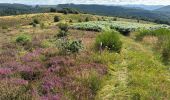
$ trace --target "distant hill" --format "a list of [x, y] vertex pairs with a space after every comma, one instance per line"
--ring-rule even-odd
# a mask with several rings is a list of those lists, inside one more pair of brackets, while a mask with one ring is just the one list
[[79, 10], [84, 12], [93, 14], [109, 16], [113, 16], [129, 18], [133, 18], [145, 20], [150, 21], [154, 21], [160, 23], [166, 24], [170, 24], [170, 15], [159, 12], [154, 11], [150, 11], [141, 9], [137, 9], [126, 7], [118, 6], [114, 6], [98, 5], [87, 5], [79, 4], [81, 5], [69, 4], [61, 4], [59, 5], [58, 6], [58, 7], [63, 8], [72, 8], [79, 9]]
[[150, 10], [152, 11], [153, 10], [159, 9], [165, 6], [161, 5], [121, 5], [124, 7], [134, 8], [137, 9]]
[[157, 11], [164, 13], [170, 13], [170, 5], [168, 6], [167, 6], [154, 10]]
[[41, 8], [37, 6], [35, 6], [35, 7], [22, 4], [12, 4], [4, 3], [0, 3], [0, 16], [14, 15], [23, 14], [32, 13], [45, 12], [47, 8]]

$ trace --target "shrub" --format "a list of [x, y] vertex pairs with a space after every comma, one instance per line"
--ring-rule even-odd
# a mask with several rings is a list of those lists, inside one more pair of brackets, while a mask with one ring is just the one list
[[25, 34], [21, 34], [17, 36], [15, 40], [15, 42], [20, 44], [25, 45], [29, 43], [29, 41], [30, 43], [32, 39], [30, 35]]
[[74, 41], [67, 40], [63, 40], [65, 41], [60, 41], [59, 45], [60, 53], [63, 54], [75, 54], [80, 52], [80, 51], [83, 47], [82, 42], [79, 40], [72, 40]]
[[68, 32], [61, 30], [60, 30], [58, 35], [56, 36], [60, 37], [64, 37], [68, 35]]
[[60, 23], [59, 26], [60, 30], [67, 32], [68, 32], [69, 27], [67, 23]]
[[86, 22], [90, 21], [89, 17], [86, 17], [85, 19], [85, 23]]
[[69, 23], [72, 23], [74, 21], [71, 19], [70, 18]]
[[101, 50], [106, 49], [108, 49], [112, 51], [115, 51], [119, 53], [121, 50], [122, 46], [122, 42], [121, 42], [119, 37], [118, 32], [112, 31], [106, 31], [102, 33], [97, 36], [95, 45], [97, 49], [103, 49]]
[[117, 21], [117, 18], [113, 18], [113, 21]]
[[40, 24], [40, 21], [38, 19], [34, 19], [33, 22], [33, 23], [38, 24]]
[[2, 26], [2, 29], [8, 29], [8, 27], [6, 26]]
[[116, 29], [115, 27], [115, 29], [125, 36], [129, 36], [130, 35], [130, 31], [131, 32], [136, 29], [124, 28], [117, 27]]
[[55, 16], [54, 18], [54, 22], [59, 22], [60, 21], [60, 17], [59, 16]]
[[22, 71], [20, 72], [21, 78], [23, 78], [25, 80], [35, 80], [40, 78], [42, 74], [40, 71], [29, 71], [25, 70], [27, 71]]
[[69, 30], [68, 24], [61, 23], [60, 25], [59, 23], [59, 26], [60, 30], [58, 35], [56, 36], [60, 37], [64, 37], [68, 35], [68, 28]]

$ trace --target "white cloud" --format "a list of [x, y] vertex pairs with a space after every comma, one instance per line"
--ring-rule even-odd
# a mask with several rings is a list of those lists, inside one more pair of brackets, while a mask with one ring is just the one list
[[52, 4], [50, 5], [59, 4], [70, 3], [85, 4], [140, 4], [155, 5], [170, 5], [170, 0], [0, 0], [0, 3], [19, 3], [34, 4]]

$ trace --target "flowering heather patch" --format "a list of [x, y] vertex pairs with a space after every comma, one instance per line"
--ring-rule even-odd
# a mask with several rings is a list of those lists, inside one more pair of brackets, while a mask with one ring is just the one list
[[0, 81], [3, 82], [4, 82], [8, 84], [19, 85], [28, 85], [28, 81], [22, 79], [16, 78], [7, 78], [9, 79], [4, 79]]
[[3, 75], [10, 74], [12, 72], [10, 68], [0, 68], [0, 74]]
[[25, 62], [29, 62], [39, 59], [39, 57], [43, 51], [42, 49], [37, 49], [32, 52], [27, 54], [21, 58], [21, 61]]
[[50, 77], [49, 75], [48, 77], [46, 77], [43, 79], [44, 81], [42, 85], [42, 87], [44, 91], [46, 94], [50, 94], [51, 91], [57, 89], [59, 89], [63, 87], [62, 83], [61, 78], [53, 76]]
[[55, 95], [49, 95], [43, 96], [42, 95], [41, 100], [62, 100], [61, 97], [61, 95], [57, 94]]
[[0, 77], [2, 77], [12, 74], [12, 70], [9, 68], [0, 68]]
[[34, 70], [33, 68], [29, 67], [23, 67], [20, 71], [21, 77], [26, 80], [31, 80], [40, 79], [38, 78], [42, 77], [42, 72], [39, 70]]

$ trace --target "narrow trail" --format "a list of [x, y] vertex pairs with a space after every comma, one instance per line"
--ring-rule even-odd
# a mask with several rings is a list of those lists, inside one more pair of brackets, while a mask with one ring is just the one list
[[[99, 91], [97, 97], [96, 95], [96, 100], [127, 100], [131, 98], [130, 91], [133, 91], [133, 89], [131, 90], [128, 85], [129, 81], [133, 77], [137, 78], [135, 75], [141, 74], [140, 73], [140, 70], [143, 70], [144, 67], [141, 66], [145, 66], [143, 63], [142, 58], [143, 60], [142, 56], [147, 57], [143, 59], [146, 60], [146, 64], [146, 68], [147, 68], [147, 64], [149, 66], [155, 65], [153, 66], [163, 66], [159, 61], [155, 60], [155, 57], [153, 52], [151, 49], [147, 48], [141, 44], [131, 39], [126, 37], [122, 37], [122, 40], [124, 44], [123, 46], [122, 53], [118, 56], [121, 56], [117, 60], [118, 63], [110, 63], [108, 64], [109, 68], [109, 73], [107, 81], [103, 82], [105, 83], [102, 89]], [[144, 76], [141, 77], [141, 80], [144, 80], [146, 74], [147, 75], [151, 74], [144, 71], [141, 71], [144, 75]], [[167, 75], [166, 80], [170, 80], [170, 72], [165, 75], [166, 77]], [[148, 64], [147, 59], [149, 58], [148, 62], [149, 61], [154, 64], [149, 65]], [[132, 69], [128, 69], [133, 65], [134, 68]], [[149, 78], [151, 78], [151, 79], [156, 77], [154, 76]], [[144, 88], [144, 90], [148, 92], [148, 90], [145, 90]], [[134, 85], [133, 88], [136, 88]], [[155, 69], [150, 69], [153, 70]], [[157, 72], [152, 72], [155, 73]], [[142, 84], [141, 82], [140, 84]], [[159, 68], [158, 69], [159, 71]]]

